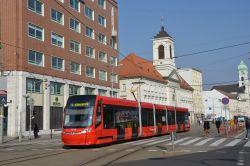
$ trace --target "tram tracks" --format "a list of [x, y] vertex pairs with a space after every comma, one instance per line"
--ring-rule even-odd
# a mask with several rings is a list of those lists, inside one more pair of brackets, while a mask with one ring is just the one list
[[47, 152], [30, 155], [28, 155], [17, 157], [11, 158], [3, 160], [0, 160], [0, 166], [8, 165], [13, 164], [29, 161], [35, 160], [38, 159], [50, 157], [59, 155], [68, 153], [76, 151], [78, 149], [74, 149], [70, 150], [66, 150], [58, 152]]
[[[123, 149], [113, 151], [102, 155], [100, 155], [91, 159], [90, 160], [81, 162], [78, 166], [108, 166], [115, 163], [116, 162], [122, 159], [138, 152], [146, 149], [157, 145], [163, 143], [161, 142], [146, 146], [137, 145], [133, 146], [133, 149], [130, 148], [132, 147], [121, 148]], [[167, 142], [167, 139], [166, 140]]]

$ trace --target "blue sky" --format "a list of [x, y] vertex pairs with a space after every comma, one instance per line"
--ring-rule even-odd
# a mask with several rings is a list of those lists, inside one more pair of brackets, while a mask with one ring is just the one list
[[[175, 42], [175, 55], [176, 57], [188, 54], [244, 43], [250, 42], [250, 0], [244, 0], [185, 0], [118, 0], [119, 10], [119, 38], [120, 60], [129, 53], [133, 52], [145, 59], [152, 60], [152, 39], [160, 30], [161, 24], [161, 17], [165, 18], [163, 24], [166, 30], [173, 38]], [[217, 51], [177, 58], [176, 63], [177, 67], [191, 67], [199, 69], [203, 74], [203, 84], [211, 84], [225, 82], [238, 81], [238, 76], [237, 67], [241, 59], [250, 67], [250, 44], [224, 49]], [[207, 89], [212, 86], [203, 86]]]

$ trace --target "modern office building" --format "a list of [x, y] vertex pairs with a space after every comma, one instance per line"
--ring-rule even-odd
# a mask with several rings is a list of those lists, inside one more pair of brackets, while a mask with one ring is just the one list
[[116, 0], [0, 0], [0, 69], [1, 85], [7, 93], [7, 103], [4, 105], [8, 106], [7, 127], [7, 136], [27, 135], [29, 130], [30, 122], [30, 109], [33, 110], [32, 124], [37, 123], [41, 133], [48, 133], [52, 130], [61, 128], [63, 109], [69, 96], [77, 94], [96, 94], [109, 96], [111, 95], [116, 96], [118, 91], [118, 87], [117, 64], [119, 60], [118, 55], [118, 5]]

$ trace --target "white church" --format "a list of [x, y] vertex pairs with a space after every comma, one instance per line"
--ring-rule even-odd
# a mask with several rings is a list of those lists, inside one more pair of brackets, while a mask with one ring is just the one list
[[162, 26], [160, 31], [153, 39], [153, 62], [142, 58], [134, 53], [127, 55], [124, 59], [120, 61], [119, 73], [120, 93], [120, 98], [132, 100], [137, 99], [143, 102], [148, 102], [158, 104], [169, 105], [188, 108], [190, 113], [190, 119], [192, 123], [194, 121], [195, 117], [193, 110], [193, 88], [178, 74], [175, 62], [174, 46], [174, 42], [172, 37], [164, 30]]
[[[215, 86], [209, 91], [204, 91], [203, 94], [203, 99], [205, 116], [213, 119], [214, 118], [223, 117], [227, 119], [233, 119], [235, 115], [236, 116], [246, 116], [250, 117], [250, 93], [249, 89], [250, 87], [250, 83], [248, 79], [248, 68], [242, 60], [238, 66], [238, 70], [239, 80], [237, 84], [233, 84], [225, 85]], [[222, 101], [223, 98], [227, 98], [229, 99], [229, 103], [227, 104], [223, 104]]]

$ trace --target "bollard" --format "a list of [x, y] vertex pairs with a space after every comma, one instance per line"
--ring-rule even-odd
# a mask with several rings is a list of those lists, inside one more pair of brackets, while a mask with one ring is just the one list
[[52, 140], [52, 128], [51, 131], [50, 137]]

